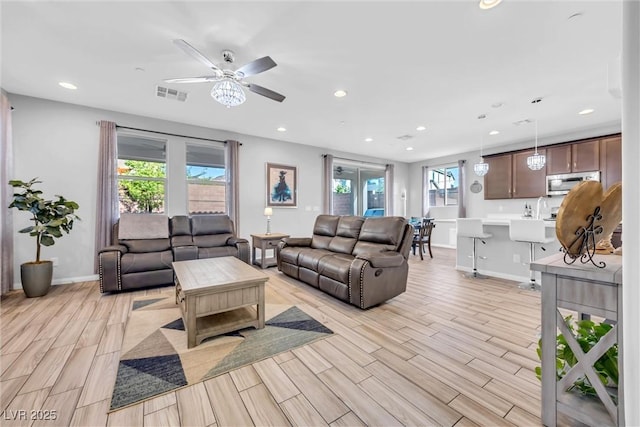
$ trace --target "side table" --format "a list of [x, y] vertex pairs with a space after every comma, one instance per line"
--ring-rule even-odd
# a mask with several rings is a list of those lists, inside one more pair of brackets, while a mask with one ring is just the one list
[[[264, 269], [271, 266], [275, 266], [277, 262], [276, 257], [276, 249], [280, 240], [289, 237], [289, 235], [280, 233], [271, 233], [269, 234], [251, 234], [252, 240], [252, 264], [259, 265]], [[257, 260], [256, 253], [256, 248], [261, 250], [260, 258]], [[267, 257], [267, 250], [272, 250], [273, 252], [271, 257]]]
[[[541, 314], [542, 352], [542, 394], [541, 419], [543, 426], [556, 427], [558, 413], [562, 413], [590, 426], [624, 426], [624, 408], [623, 383], [624, 373], [622, 355], [622, 257], [614, 255], [594, 255], [595, 263], [602, 261], [606, 263], [606, 268], [597, 268], [590, 264], [582, 264], [578, 261], [571, 265], [564, 264], [563, 254], [557, 254], [532, 263], [530, 269], [542, 272], [542, 310]], [[608, 320], [615, 325], [589, 352], [584, 353], [566, 324], [558, 308], [563, 308], [587, 315], [594, 315]], [[618, 344], [618, 366], [619, 376], [617, 405], [611, 399], [594, 370], [593, 365], [603, 353], [616, 343]], [[567, 375], [557, 382], [556, 375], [556, 338], [558, 328], [574, 352], [578, 361]], [[575, 379], [585, 374], [596, 390], [599, 399], [582, 397], [578, 393], [566, 391], [572, 384]]]

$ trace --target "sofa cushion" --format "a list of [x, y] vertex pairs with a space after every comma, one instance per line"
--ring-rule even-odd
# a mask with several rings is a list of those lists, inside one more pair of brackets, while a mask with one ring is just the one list
[[211, 258], [227, 256], [236, 256], [238, 252], [234, 246], [224, 246], [220, 247], [198, 247], [198, 258], [202, 259], [203, 258]]
[[298, 258], [301, 251], [305, 247], [290, 247], [288, 246], [281, 249], [279, 254], [281, 261], [291, 264], [298, 265]]
[[298, 265], [317, 272], [318, 264], [319, 260], [326, 256], [332, 256], [334, 253], [328, 250], [322, 249], [317, 249], [305, 248], [300, 251], [298, 258]]
[[214, 234], [210, 235], [193, 236], [193, 242], [196, 246], [201, 247], [217, 247], [226, 246], [227, 242], [233, 235], [231, 234]]
[[311, 245], [312, 248], [323, 249], [328, 249], [332, 238], [336, 235], [337, 228], [340, 217], [335, 215], [319, 215], [316, 220], [314, 227]]
[[195, 215], [191, 217], [191, 231], [193, 236], [223, 234], [233, 234], [233, 223], [227, 215], [217, 215]]
[[163, 239], [155, 239], [133, 240], [121, 240], [120, 243], [126, 247], [130, 253], [138, 253], [159, 252], [164, 251], [170, 249], [170, 241], [167, 237]]
[[178, 215], [170, 218], [170, 232], [172, 237], [175, 236], [191, 235], [191, 228], [190, 224], [189, 217], [184, 215]]
[[121, 259], [121, 273], [124, 274], [149, 271], [157, 270], [172, 269], [173, 255], [170, 249], [162, 252], [131, 253], [124, 254]]
[[372, 218], [366, 218], [361, 228], [359, 237], [359, 241], [364, 241], [374, 243], [378, 243], [386, 245], [392, 245], [395, 249], [400, 243], [402, 238], [403, 230], [406, 220], [400, 217], [390, 217]]
[[143, 214], [121, 213], [118, 225], [118, 239], [157, 239], [169, 237], [169, 232], [168, 217], [163, 214]]
[[318, 288], [326, 293], [335, 297], [343, 301], [349, 302], [349, 289], [346, 284], [332, 279], [324, 276], [320, 276], [318, 282]]
[[335, 236], [337, 236], [358, 239], [363, 224], [365, 220], [365, 218], [358, 216], [342, 216], [339, 220]]
[[325, 276], [343, 283], [348, 283], [350, 266], [354, 258], [352, 255], [340, 254], [339, 255], [327, 256], [320, 259], [318, 265], [318, 272], [321, 276]]

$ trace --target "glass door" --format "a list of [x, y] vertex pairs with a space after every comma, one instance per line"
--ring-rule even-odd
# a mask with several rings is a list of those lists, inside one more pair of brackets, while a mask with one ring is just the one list
[[345, 164], [335, 162], [333, 170], [333, 215], [340, 215], [381, 216], [385, 216], [385, 172], [384, 167], [378, 168]]

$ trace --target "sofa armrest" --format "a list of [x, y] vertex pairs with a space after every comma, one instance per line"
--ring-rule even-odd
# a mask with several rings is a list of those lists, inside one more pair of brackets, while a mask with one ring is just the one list
[[309, 247], [311, 244], [311, 238], [305, 238], [287, 237], [289, 238], [284, 238], [280, 241], [283, 243], [282, 247], [291, 246], [305, 247]]
[[99, 276], [100, 292], [103, 293], [122, 290], [121, 271], [121, 258], [123, 254], [127, 252], [125, 247], [118, 245], [113, 245], [115, 246], [106, 247], [101, 250], [98, 255], [99, 269]]
[[107, 252], [111, 252], [116, 251], [122, 253], [120, 254], [124, 254], [128, 252], [128, 248], [126, 246], [117, 244], [118, 245], [113, 245], [107, 246], [99, 250], [99, 254]]
[[393, 251], [384, 251], [386, 252], [372, 253], [364, 253], [357, 256], [357, 258], [365, 260], [369, 262], [373, 268], [377, 268], [394, 267], [398, 267], [402, 265], [405, 259], [400, 253]]
[[238, 252], [236, 257], [245, 263], [250, 264], [250, 246], [248, 240], [243, 238], [240, 238], [233, 236], [228, 238], [226, 243], [230, 246], [235, 246]]
[[198, 247], [194, 245], [187, 245], [183, 246], [176, 246], [172, 247], [173, 254], [174, 258], [174, 261], [194, 260], [198, 258]]
[[[406, 291], [408, 272], [408, 263], [401, 254], [393, 251], [379, 253], [364, 253], [355, 258], [351, 264], [349, 275], [349, 302], [363, 309], [377, 305]], [[398, 255], [401, 260], [400, 265], [395, 265], [398, 259], [394, 254]], [[372, 261], [377, 264], [373, 266]]]

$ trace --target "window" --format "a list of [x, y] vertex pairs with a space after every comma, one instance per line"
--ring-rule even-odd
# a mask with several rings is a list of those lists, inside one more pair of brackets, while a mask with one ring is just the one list
[[428, 170], [429, 206], [433, 207], [442, 206], [456, 206], [458, 202], [459, 170], [457, 165], [432, 168]]
[[180, 137], [168, 136], [163, 140], [145, 133], [118, 133], [118, 188], [120, 212], [143, 213], [164, 213], [170, 216], [201, 213], [227, 213], [227, 185], [225, 161], [225, 144], [213, 141], [202, 141]]
[[221, 147], [206, 145], [186, 144], [186, 173], [188, 201], [188, 210], [189, 214], [201, 213], [222, 213], [226, 212], [226, 180], [224, 162], [224, 149]]
[[165, 141], [133, 137], [123, 138], [118, 137], [118, 188], [120, 212], [145, 213], [165, 213], [165, 186], [166, 182]]

